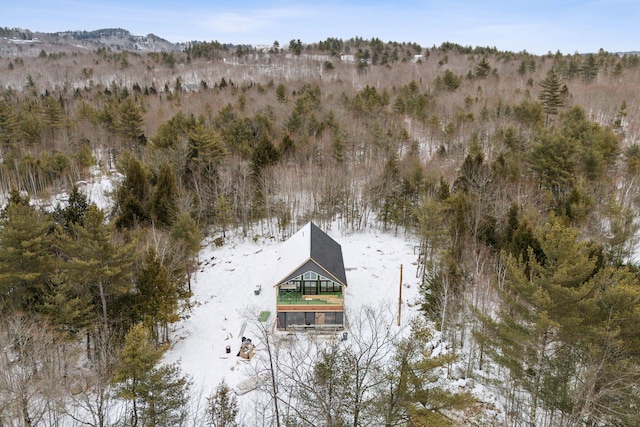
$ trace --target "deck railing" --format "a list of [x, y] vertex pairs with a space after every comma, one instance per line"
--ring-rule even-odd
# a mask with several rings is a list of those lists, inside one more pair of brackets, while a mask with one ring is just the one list
[[278, 305], [344, 305], [343, 294], [336, 292], [330, 293], [325, 293], [317, 295], [304, 295], [300, 293], [293, 292], [281, 293], [278, 294], [277, 301]]

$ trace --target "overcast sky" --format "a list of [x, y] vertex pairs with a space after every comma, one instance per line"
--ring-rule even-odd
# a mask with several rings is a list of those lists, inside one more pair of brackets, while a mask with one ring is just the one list
[[541, 0], [534, 1], [472, 0], [399, 0], [394, 2], [375, 0], [312, 1], [280, 0], [270, 2], [255, 0], [183, 0], [179, 1], [157, 0], [34, 0], [24, 1], [0, 0], [0, 27], [19, 28], [45, 32], [123, 28], [136, 35], [154, 34], [172, 42], [182, 42], [196, 40], [271, 46], [275, 40], [285, 47], [291, 39], [299, 39], [304, 43], [316, 42], [331, 37], [347, 39], [357, 36], [367, 39], [377, 37], [384, 41], [416, 42], [426, 48], [446, 41], [472, 46], [489, 46], [517, 52], [525, 50], [535, 54], [560, 51], [566, 54], [596, 52], [601, 48], [611, 52], [640, 51], [640, 0], [583, 0], [563, 1]]

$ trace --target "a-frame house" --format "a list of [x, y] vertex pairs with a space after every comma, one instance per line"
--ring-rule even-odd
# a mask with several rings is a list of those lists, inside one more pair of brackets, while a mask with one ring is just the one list
[[344, 325], [344, 300], [347, 283], [341, 246], [314, 224], [309, 222], [288, 240], [282, 244], [277, 262], [275, 275], [277, 322], [278, 329], [341, 329]]

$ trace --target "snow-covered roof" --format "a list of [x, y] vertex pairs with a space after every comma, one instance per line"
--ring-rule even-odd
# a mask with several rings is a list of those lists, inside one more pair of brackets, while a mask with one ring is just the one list
[[314, 264], [321, 268], [330, 278], [346, 286], [347, 284], [341, 246], [310, 221], [289, 239], [281, 245], [280, 254], [276, 265], [275, 278], [275, 286], [280, 284], [311, 269]]

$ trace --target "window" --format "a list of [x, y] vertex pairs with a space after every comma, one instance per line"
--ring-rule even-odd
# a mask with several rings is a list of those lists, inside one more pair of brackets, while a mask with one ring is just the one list
[[305, 324], [308, 325], [314, 325], [315, 323], [315, 313], [313, 312], [306, 312], [305, 315]]
[[328, 312], [324, 313], [324, 324], [327, 325], [331, 325], [336, 324], [335, 319], [335, 314], [337, 313], [331, 312]]
[[294, 292], [299, 290], [299, 283], [300, 282], [291, 280], [287, 282], [280, 285], [280, 290], [284, 292]]
[[341, 285], [333, 281], [322, 278], [326, 280], [321, 280], [320, 283], [320, 288], [322, 292], [340, 292], [341, 290]]
[[286, 315], [286, 327], [289, 327], [293, 325], [304, 325], [305, 323], [305, 313], [303, 312], [287, 312]]
[[304, 289], [303, 294], [308, 295], [317, 295], [318, 293], [317, 285], [317, 281], [305, 281], [304, 284]]
[[342, 286], [338, 283], [313, 271], [310, 270], [299, 276], [296, 276], [280, 286], [280, 290], [286, 292], [301, 292], [306, 295], [317, 295], [318, 293], [329, 292], [341, 292]]
[[308, 280], [314, 280], [312, 281], [318, 280], [318, 274], [312, 271], [307, 271], [309, 272], [304, 273], [303, 277], [305, 281]]
[[328, 312], [324, 313], [324, 324], [327, 325], [342, 325], [343, 323], [343, 313], [341, 312]]

